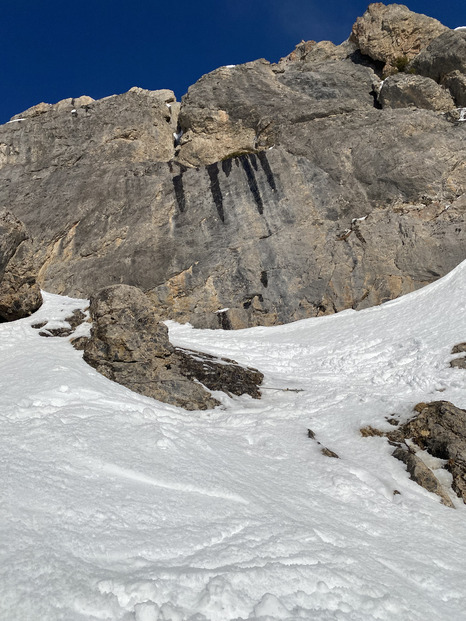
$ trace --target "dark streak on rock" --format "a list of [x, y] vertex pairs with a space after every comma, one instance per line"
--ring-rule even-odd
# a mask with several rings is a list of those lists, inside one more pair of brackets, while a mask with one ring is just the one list
[[266, 289], [268, 285], [268, 279], [267, 270], [266, 272], [265, 270], [261, 272], [261, 275], [260, 280], [262, 284]]
[[250, 191], [252, 192], [254, 199], [256, 203], [259, 214], [263, 215], [263, 202], [259, 190], [255, 176], [247, 155], [241, 155], [239, 159], [246, 174]]
[[206, 166], [206, 167], [210, 180], [210, 187], [213, 199], [219, 216], [222, 222], [226, 221], [225, 220], [223, 206], [223, 198], [219, 183], [218, 176], [218, 166], [217, 162], [212, 164]]
[[267, 181], [272, 191], [276, 191], [277, 189], [275, 182], [273, 173], [271, 169], [265, 152], [259, 152], [258, 155], [259, 160], [267, 179]]
[[180, 174], [173, 177], [173, 183], [177, 204], [180, 212], [182, 213], [185, 211], [186, 207], [185, 195], [184, 190], [182, 178], [182, 171]]
[[232, 167], [232, 162], [231, 158], [222, 161], [222, 169], [226, 176], [228, 177], [231, 171]]

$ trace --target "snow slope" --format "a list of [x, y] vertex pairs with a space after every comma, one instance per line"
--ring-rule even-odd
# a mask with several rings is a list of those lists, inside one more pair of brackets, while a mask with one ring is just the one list
[[[416, 402], [444, 399], [466, 408], [466, 371], [449, 368], [451, 346], [466, 339], [466, 263], [454, 271], [431, 286], [380, 307], [299, 322], [275, 328], [256, 328], [235, 332], [204, 331], [169, 323], [173, 343], [229, 356], [263, 370], [266, 380], [262, 401], [218, 395], [224, 405], [212, 411], [192, 413], [139, 396], [95, 373], [64, 338], [42, 338], [30, 325], [45, 318], [59, 322], [84, 302], [45, 293], [45, 305], [31, 318], [0, 326], [0, 363], [1, 393], [0, 618], [5, 621], [56, 621], [123, 620], [127, 621], [332, 620], [466, 620], [466, 507], [455, 498], [456, 511], [411, 481], [384, 438], [362, 438], [358, 431], [365, 424], [390, 429], [385, 417], [409, 418]], [[306, 432], [311, 427], [320, 443], [338, 454], [340, 459], [327, 458]]]

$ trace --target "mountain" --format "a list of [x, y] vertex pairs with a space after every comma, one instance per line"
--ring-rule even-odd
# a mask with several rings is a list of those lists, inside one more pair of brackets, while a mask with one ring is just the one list
[[464, 216], [465, 203], [466, 34], [398, 5], [371, 4], [343, 44], [304, 42], [275, 66], [261, 59], [238, 67], [223, 67], [197, 81], [179, 104], [171, 92], [137, 89], [98, 101], [85, 97], [35, 106], [0, 128], [0, 350], [1, 390], [0, 618], [10, 621], [319, 621], [466, 620], [464, 601], [466, 538], [466, 370]]
[[88, 97], [38, 105], [22, 113], [0, 128], [0, 200], [24, 223], [35, 240], [39, 283], [46, 291], [87, 298], [105, 286], [120, 283], [141, 287], [159, 308], [161, 316], [203, 327], [239, 328], [256, 325], [274, 325], [308, 317], [371, 306], [419, 288], [445, 274], [466, 258], [463, 219], [465, 204], [465, 128], [459, 108], [466, 106], [466, 32], [450, 30], [435, 20], [412, 12], [402, 5], [376, 3], [355, 23], [349, 39], [338, 47], [329, 42], [304, 42], [276, 65], [263, 60], [221, 68], [199, 79], [178, 104], [170, 90], [149, 92], [138, 88], [94, 102]]

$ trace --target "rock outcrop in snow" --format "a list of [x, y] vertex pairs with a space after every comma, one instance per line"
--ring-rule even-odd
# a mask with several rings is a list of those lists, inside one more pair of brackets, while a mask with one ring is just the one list
[[258, 387], [264, 377], [259, 371], [241, 366], [232, 360], [220, 359], [193, 351], [175, 348], [169, 343], [167, 327], [158, 321], [156, 310], [145, 294], [137, 288], [125, 285], [115, 285], [104, 289], [91, 299], [90, 312], [93, 325], [90, 338], [84, 348], [84, 360], [108, 378], [126, 386], [138, 393], [190, 410], [199, 410], [212, 408], [220, 404], [204, 386], [212, 390], [220, 390], [237, 395], [248, 393], [255, 398], [261, 397]]
[[[271, 325], [352, 308], [360, 309], [398, 296], [432, 282], [466, 258], [466, 230], [463, 224], [466, 203], [464, 123], [456, 123], [465, 98], [464, 35], [399, 5], [374, 4], [355, 25], [350, 40], [338, 46], [328, 42], [305, 42], [276, 65], [260, 60], [233, 67], [223, 67], [201, 78], [177, 104], [171, 91], [145, 91], [139, 88], [98, 101], [68, 99], [54, 106], [39, 105], [0, 128], [0, 200], [24, 221], [38, 243], [39, 282], [45, 290], [86, 298], [106, 286], [121, 283], [138, 286], [150, 296], [161, 316], [203, 327], [239, 328], [256, 325]], [[415, 68], [420, 75], [398, 74], [381, 87], [384, 64], [386, 70]], [[403, 85], [403, 109], [395, 102], [393, 84]], [[443, 57], [448, 58], [448, 74], [433, 71]]]
[[41, 306], [42, 300], [39, 286], [36, 282], [36, 272], [33, 259], [32, 241], [24, 225], [10, 212], [3, 210], [0, 214], [0, 321], [10, 321], [29, 316]]
[[[445, 467], [453, 477], [452, 486], [457, 495], [466, 503], [466, 410], [461, 409], [446, 401], [437, 401], [429, 403], [420, 403], [415, 408], [418, 413], [415, 417], [395, 431], [388, 433], [387, 437], [394, 442], [400, 442], [405, 445], [395, 451], [396, 456], [406, 462], [411, 472], [416, 469], [412, 461], [415, 457], [415, 452], [419, 450], [425, 450], [436, 459], [445, 460]], [[430, 491], [434, 492], [441, 496], [445, 504], [452, 505], [439, 485], [432, 485], [432, 480], [419, 472], [417, 477], [413, 477]], [[405, 443], [408, 439], [416, 448], [408, 447]]]

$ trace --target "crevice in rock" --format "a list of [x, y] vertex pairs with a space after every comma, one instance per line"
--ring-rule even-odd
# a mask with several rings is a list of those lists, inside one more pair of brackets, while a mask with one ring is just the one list
[[214, 163], [207, 166], [206, 167], [210, 180], [210, 188], [213, 199], [219, 216], [222, 222], [225, 222], [224, 212], [223, 205], [223, 196], [220, 187], [218, 176], [219, 172], [217, 163]]
[[184, 212], [186, 208], [186, 202], [184, 190], [182, 177], [183, 173], [181, 171], [180, 174], [173, 177], [173, 184], [176, 200], [180, 213]]
[[254, 173], [253, 169], [250, 163], [247, 155], [240, 155], [239, 159], [244, 170], [246, 174], [249, 188], [253, 196], [256, 203], [259, 214], [263, 215], [263, 203]]

